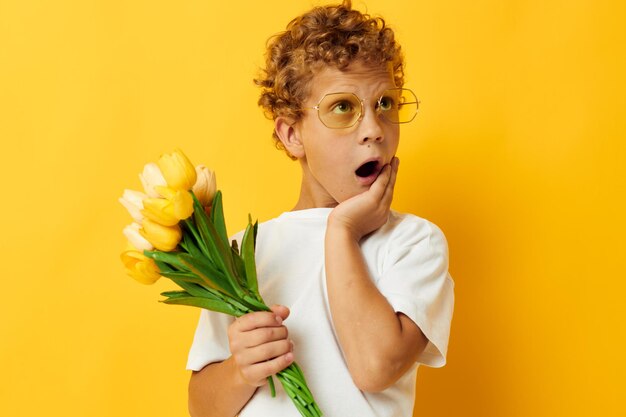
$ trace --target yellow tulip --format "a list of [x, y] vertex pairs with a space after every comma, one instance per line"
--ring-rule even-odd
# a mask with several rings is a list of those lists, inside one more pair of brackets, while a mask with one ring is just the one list
[[134, 279], [143, 284], [153, 284], [161, 277], [159, 269], [153, 260], [147, 257], [137, 250], [132, 249], [126, 251], [121, 254], [121, 259], [125, 267], [127, 273]]
[[191, 195], [188, 191], [176, 190], [166, 187], [154, 187], [158, 192], [166, 198], [150, 198], [143, 201], [144, 209], [140, 212], [147, 218], [164, 226], [174, 226], [181, 220], [187, 219], [193, 212], [193, 200]]
[[140, 234], [153, 245], [156, 249], [167, 252], [171, 251], [176, 248], [182, 237], [182, 233], [180, 228], [178, 225], [172, 226], [165, 226], [146, 218], [145, 218], [142, 224], [143, 227], [140, 230]]
[[143, 200], [147, 198], [145, 194], [141, 192], [125, 189], [122, 197], [118, 200], [128, 211], [135, 221], [141, 223], [143, 216], [141, 215], [141, 211], [143, 208]]
[[145, 192], [148, 196], [154, 198], [158, 198], [159, 196], [158, 192], [154, 191], [156, 186], [166, 186], [166, 181], [157, 164], [153, 163], [149, 163], [144, 166], [144, 170], [139, 176]]
[[178, 224], [179, 220], [173, 213], [173, 205], [168, 199], [160, 198], [151, 198], [144, 200], [144, 208], [141, 212], [141, 214], [152, 221], [164, 226], [173, 226]]
[[181, 221], [189, 217], [193, 212], [193, 199], [189, 191], [177, 190], [167, 187], [155, 187], [159, 194], [172, 203], [172, 214]]
[[178, 190], [190, 190], [196, 181], [197, 175], [194, 167], [184, 153], [178, 149], [171, 154], [163, 154], [157, 163], [167, 183], [168, 187]]
[[133, 247], [141, 250], [153, 250], [154, 248], [151, 243], [146, 240], [139, 232], [140, 228], [141, 228], [140, 224], [134, 222], [128, 226], [123, 229], [123, 233]]
[[178, 190], [172, 199], [170, 200], [173, 206], [173, 212], [176, 217], [181, 220], [185, 220], [191, 216], [193, 212], [193, 199], [189, 191]]
[[198, 165], [196, 168], [197, 180], [192, 189], [192, 190], [204, 208], [205, 207], [211, 205], [213, 199], [216, 192], [216, 178], [213, 172], [203, 165]]

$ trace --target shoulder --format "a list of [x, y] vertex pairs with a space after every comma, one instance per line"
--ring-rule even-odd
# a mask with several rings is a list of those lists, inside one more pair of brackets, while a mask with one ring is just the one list
[[[262, 231], [266, 231], [271, 229], [272, 227], [276, 225], [280, 217], [276, 217], [271, 219], [263, 221], [258, 223], [258, 230], [260, 235], [263, 235]], [[243, 229], [230, 236], [230, 240], [236, 240], [239, 244], [242, 239], [246, 229]]]
[[424, 218], [408, 213], [399, 212], [391, 210], [388, 222], [378, 231], [393, 245], [410, 246], [420, 244], [425, 245], [447, 251], [447, 241], [442, 229], [432, 222]]
[[411, 214], [392, 211], [386, 224], [376, 231], [361, 241], [361, 248], [366, 258], [377, 264], [381, 273], [395, 265], [423, 265], [430, 262], [437, 263], [437, 268], [442, 267], [447, 268], [449, 257], [447, 241], [443, 232], [437, 225], [427, 219]]

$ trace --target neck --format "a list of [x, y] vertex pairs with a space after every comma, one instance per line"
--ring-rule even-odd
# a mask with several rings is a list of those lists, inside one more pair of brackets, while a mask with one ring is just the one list
[[335, 207], [339, 204], [327, 193], [312, 175], [309, 169], [305, 158], [299, 160], [302, 168], [302, 177], [300, 194], [298, 201], [292, 211], [324, 207]]

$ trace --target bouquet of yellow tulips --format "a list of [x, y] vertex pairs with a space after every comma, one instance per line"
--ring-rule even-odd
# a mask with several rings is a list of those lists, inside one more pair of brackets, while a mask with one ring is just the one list
[[[259, 293], [256, 274], [255, 251], [257, 223], [252, 224], [250, 216], [239, 248], [235, 239], [229, 244], [224, 218], [221, 192], [216, 190], [215, 177], [211, 171], [202, 165], [194, 167], [189, 160], [179, 149], [170, 154], [163, 154], [158, 162], [146, 164], [140, 177], [145, 192], [125, 190], [120, 202], [125, 206], [135, 221], [123, 230], [131, 248], [122, 253], [121, 258], [129, 275], [144, 284], [153, 284], [162, 276], [168, 278], [180, 287], [180, 291], [163, 292], [164, 303], [194, 306], [228, 314], [237, 317], [255, 311], [271, 311]], [[303, 417], [318, 417], [322, 414], [307, 386], [304, 376], [296, 362], [275, 375]], [[273, 397], [275, 392], [272, 376], [268, 380]]]

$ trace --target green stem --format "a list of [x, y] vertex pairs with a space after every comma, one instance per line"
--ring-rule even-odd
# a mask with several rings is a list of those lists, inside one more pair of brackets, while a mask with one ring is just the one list
[[205, 256], [209, 257], [209, 252], [207, 247], [205, 243], [201, 237], [199, 232], [197, 228], [191, 219], [192, 218], [184, 219], [184, 223], [190, 232], [191, 232], [199, 247]]
[[269, 385], [271, 397], [274, 398], [276, 395], [275, 387], [273, 379], [271, 375], [267, 377]]
[[301, 368], [294, 362], [288, 367], [276, 374], [285, 391], [292, 400], [293, 403], [300, 412], [303, 417], [321, 417], [322, 413], [317, 404], [316, 404], [304, 378]]

